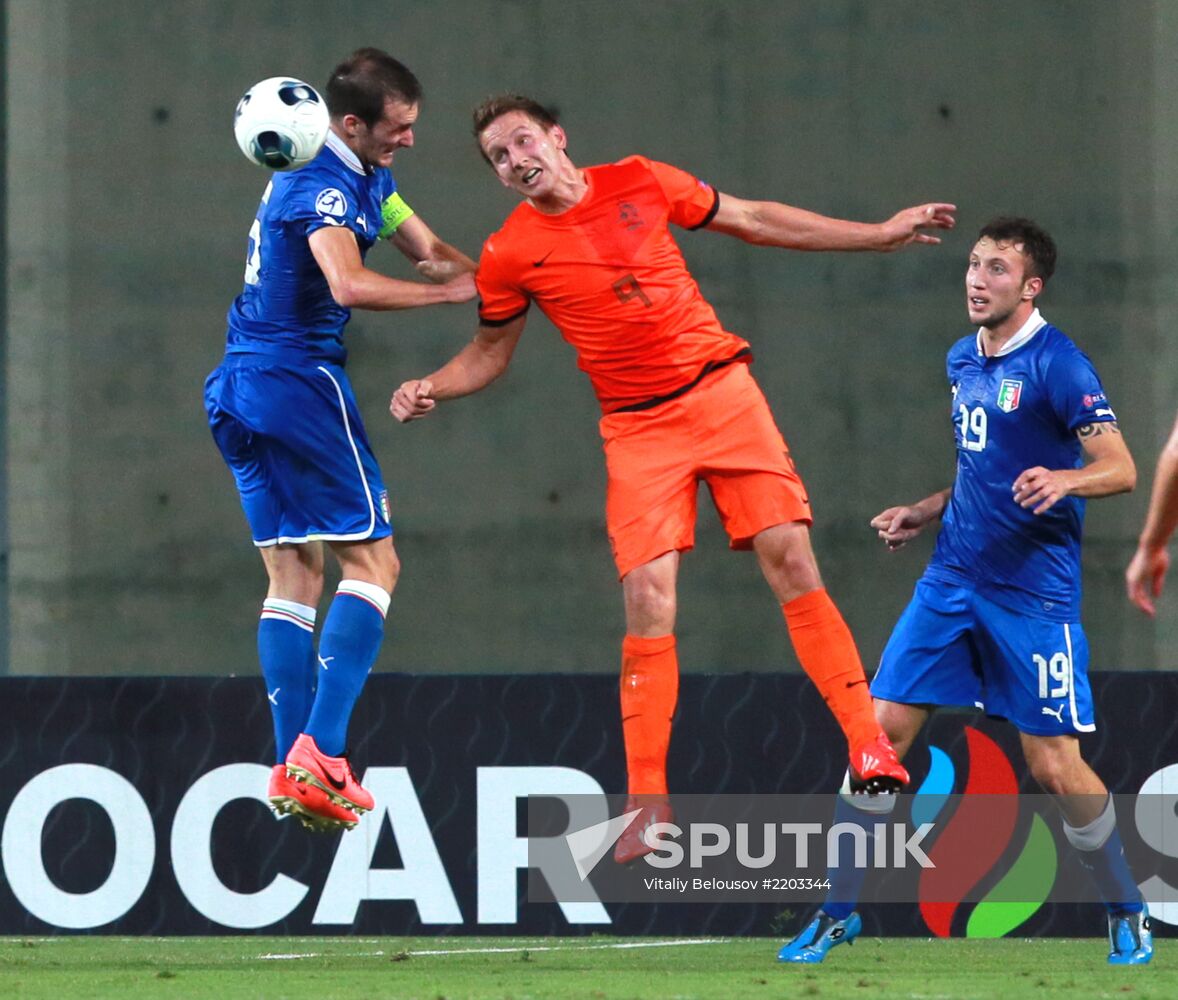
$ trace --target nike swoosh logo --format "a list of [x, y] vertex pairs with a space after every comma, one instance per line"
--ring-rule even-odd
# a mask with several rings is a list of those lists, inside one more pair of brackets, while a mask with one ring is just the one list
[[342, 780], [339, 780], [324, 768], [324, 774], [329, 784], [338, 791], [342, 791], [346, 786], [346, 779]]
[[532, 261], [533, 267], [539, 267], [543, 265], [553, 251], [551, 250], [538, 260]]
[[846, 682], [846, 688], [850, 688], [859, 684], [865, 684], [868, 682], [865, 680], [859, 680], [851, 682]]

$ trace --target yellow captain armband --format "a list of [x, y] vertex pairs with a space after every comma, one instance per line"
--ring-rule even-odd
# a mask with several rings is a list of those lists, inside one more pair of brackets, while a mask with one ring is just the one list
[[395, 231], [409, 218], [415, 214], [413, 209], [407, 205], [398, 192], [393, 192], [382, 204], [382, 225], [377, 236], [382, 239], [389, 237]]

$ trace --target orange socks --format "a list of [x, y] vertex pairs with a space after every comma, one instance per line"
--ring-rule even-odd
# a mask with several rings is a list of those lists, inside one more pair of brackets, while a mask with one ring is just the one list
[[627, 635], [623, 641], [620, 697], [628, 780], [628, 794], [633, 795], [667, 795], [666, 758], [670, 740], [671, 724], [678, 695], [678, 669], [675, 635], [646, 638]]
[[[667, 795], [666, 760], [678, 691], [678, 668], [675, 635], [647, 638], [626, 635], [623, 644], [620, 695], [629, 795]], [[832, 711], [852, 749], [875, 739], [881, 731], [875, 715], [863, 668], [851, 633], [824, 588], [805, 594], [782, 607], [798, 659]]]
[[839, 611], [824, 589], [817, 589], [782, 606], [794, 649], [806, 673], [818, 689], [845, 734], [852, 752], [861, 745], [874, 739], [882, 731], [875, 716], [862, 664], [853, 638]]

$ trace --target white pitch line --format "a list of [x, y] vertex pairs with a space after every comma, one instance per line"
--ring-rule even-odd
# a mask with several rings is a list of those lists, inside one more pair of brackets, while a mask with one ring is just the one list
[[[291, 960], [307, 958], [321, 957], [323, 953], [291, 953], [287, 954], [281, 953], [276, 954], [263, 954], [256, 957], [260, 960]], [[366, 953], [378, 955], [382, 953], [379, 952], [374, 953]]]
[[629, 942], [567, 947], [561, 946], [538, 946], [524, 947], [434, 950], [411, 951], [407, 953], [412, 956], [467, 954], [566, 951], [648, 948], [727, 943], [727, 939], [684, 939], [676, 940], [649, 942]]
[[[729, 939], [687, 939], [647, 942], [624, 942], [605, 944], [569, 946], [551, 945], [536, 945], [521, 947], [495, 947], [458, 949], [414, 950], [403, 953], [411, 957], [474, 954], [504, 954], [513, 953], [636, 949], [641, 948], [671, 947], [728, 943]], [[311, 952], [307, 953], [270, 953], [257, 956], [258, 960], [293, 960], [322, 957], [327, 953]], [[331, 953], [331, 957], [380, 957], [386, 954], [384, 949], [370, 952], [350, 953]]]

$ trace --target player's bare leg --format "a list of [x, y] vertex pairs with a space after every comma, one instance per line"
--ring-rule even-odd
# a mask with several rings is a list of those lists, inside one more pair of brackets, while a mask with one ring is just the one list
[[823, 588], [823, 583], [812, 547], [808, 525], [800, 522], [773, 526], [758, 533], [753, 540], [753, 548], [763, 574], [779, 603], [784, 605], [808, 593]]
[[627, 634], [651, 638], [673, 633], [677, 609], [677, 576], [680, 560], [680, 552], [670, 551], [630, 571], [622, 580]]
[[879, 699], [874, 699], [874, 709], [877, 720], [890, 740], [899, 758], [903, 760], [928, 719], [930, 714], [930, 709], [917, 705], [906, 704]]
[[853, 789], [873, 792], [896, 791], [908, 782], [908, 775], [876, 719], [862, 664], [854, 640], [836, 606], [825, 591], [810, 541], [809, 528], [803, 521], [769, 527], [753, 537], [753, 548], [765, 578], [782, 607], [798, 659], [828, 705], [846, 736], [850, 755], [850, 775]]
[[1046, 792], [1056, 797], [1060, 808], [1068, 822], [1074, 826], [1084, 826], [1096, 819], [1103, 810], [1108, 791], [1101, 779], [1081, 757], [1078, 738], [1069, 735], [1053, 736], [1041, 736], [1020, 733], [1023, 752], [1031, 774]]
[[280, 544], [259, 548], [269, 581], [267, 597], [293, 601], [313, 607], [318, 605], [323, 589], [325, 561], [324, 544], [316, 541], [303, 544]]
[[399, 577], [401, 567], [391, 536], [371, 541], [351, 542], [329, 542], [332, 552], [339, 562], [343, 578], [360, 580], [379, 586], [391, 595]]
[[295, 779], [317, 786], [335, 805], [360, 813], [373, 808], [373, 797], [360, 784], [352, 770], [345, 749], [348, 722], [354, 706], [377, 655], [383, 637], [384, 621], [400, 567], [390, 536], [375, 540], [355, 543], [329, 543], [341, 566], [341, 580], [323, 625], [318, 658], [319, 670], [315, 698], [304, 733], [299, 736], [286, 759], [287, 772]]
[[1144, 964], [1150, 961], [1153, 951], [1150, 918], [1134, 879], [1128, 868], [1117, 828], [1114, 804], [1104, 783], [1081, 756], [1078, 738], [1072, 735], [1046, 736], [1020, 733], [1021, 743], [1028, 767], [1036, 781], [1054, 797], [1064, 817], [1064, 832], [1098, 889], [1107, 907], [1110, 950], [1108, 960], [1110, 964]]
[[679, 552], [670, 551], [629, 572], [622, 581], [627, 631], [623, 644], [620, 702], [627, 766], [627, 811], [642, 810], [617, 841], [613, 858], [619, 863], [630, 863], [651, 851], [643, 836], [652, 823], [671, 821], [671, 812], [667, 797], [666, 760], [678, 690], [678, 669], [674, 633]]

